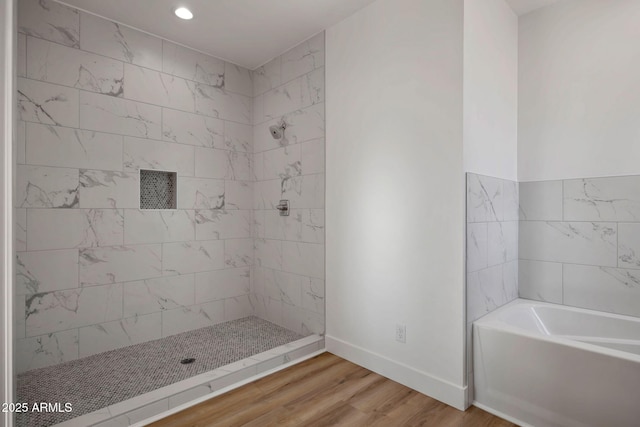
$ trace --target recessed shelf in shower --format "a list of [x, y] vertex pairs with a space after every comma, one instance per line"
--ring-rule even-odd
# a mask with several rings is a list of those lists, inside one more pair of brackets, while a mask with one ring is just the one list
[[140, 209], [177, 209], [177, 173], [168, 171], [150, 170], [144, 170], [140, 169]]

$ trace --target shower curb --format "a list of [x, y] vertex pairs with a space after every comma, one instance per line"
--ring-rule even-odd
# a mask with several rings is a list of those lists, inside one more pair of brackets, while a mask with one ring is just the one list
[[51, 427], [123, 427], [130, 426], [178, 407], [228, 387], [284, 365], [308, 355], [324, 349], [324, 336], [312, 335], [255, 355], [239, 361], [135, 397], [78, 417], [56, 424]]

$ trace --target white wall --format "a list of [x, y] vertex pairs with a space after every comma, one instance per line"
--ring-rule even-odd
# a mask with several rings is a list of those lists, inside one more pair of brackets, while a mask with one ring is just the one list
[[[463, 352], [463, 272], [464, 190], [462, 152], [462, 76], [463, 0], [379, 0], [326, 31], [327, 134], [326, 265], [327, 287], [327, 347], [330, 351], [459, 408], [464, 407]], [[395, 342], [396, 323], [406, 323], [407, 344]]]
[[519, 180], [525, 181], [633, 174], [640, 174], [640, 77], [640, 3], [636, 0], [567, 0], [522, 16], [519, 23], [519, 103], [518, 170]]
[[[12, 360], [13, 346], [13, 335], [11, 325], [13, 294], [11, 287], [13, 258], [12, 247], [12, 193], [11, 189], [12, 177], [12, 144], [14, 97], [13, 98], [15, 38], [15, 0], [1, 0], [0, 5], [0, 69], [0, 124], [0, 138], [2, 145], [0, 152], [0, 211], [0, 275], [1, 279], [0, 316], [0, 381], [3, 385], [0, 389], [0, 402], [13, 402], [14, 390], [14, 381]], [[8, 427], [12, 425], [12, 418], [10, 413], [3, 412], [0, 418], [0, 425]]]
[[518, 18], [504, 0], [465, 0], [464, 5], [464, 165], [465, 171], [517, 181], [517, 149], [518, 43]]

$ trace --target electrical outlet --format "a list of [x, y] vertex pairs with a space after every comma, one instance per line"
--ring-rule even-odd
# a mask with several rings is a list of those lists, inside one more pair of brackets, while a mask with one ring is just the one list
[[396, 327], [396, 341], [400, 342], [401, 343], [406, 343], [406, 325], [402, 324], [397, 324]]

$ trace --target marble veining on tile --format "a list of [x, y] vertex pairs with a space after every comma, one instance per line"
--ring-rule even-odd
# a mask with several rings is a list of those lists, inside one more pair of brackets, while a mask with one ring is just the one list
[[619, 233], [618, 238], [618, 266], [621, 267], [640, 269], [640, 223], [618, 223], [618, 229]]
[[15, 146], [16, 152], [16, 156], [17, 164], [26, 164], [26, 122], [18, 120], [16, 122], [16, 137], [15, 135], [16, 142]]
[[251, 126], [244, 124], [226, 121], [225, 123], [224, 138], [224, 148], [234, 151], [242, 151], [250, 153], [253, 151], [253, 131]]
[[79, 287], [78, 278], [78, 250], [74, 249], [64, 250], [21, 252], [16, 253], [16, 292], [18, 295], [43, 293], [57, 290], [61, 290]]
[[218, 270], [200, 273], [196, 273], [195, 278], [195, 300], [204, 302], [225, 299], [250, 294], [251, 266], [237, 268]]
[[519, 260], [518, 267], [519, 280], [518, 283], [519, 296], [523, 298], [555, 303], [561, 304], [563, 301], [563, 264], [559, 263], [538, 261]]
[[251, 179], [251, 157], [248, 153], [197, 147], [195, 150], [195, 175], [199, 177], [219, 179], [238, 180], [247, 181]]
[[195, 108], [197, 113], [203, 114], [208, 116], [232, 121], [241, 123], [250, 124], [252, 120], [252, 101], [249, 97], [231, 92], [229, 92], [210, 86], [202, 84], [196, 84], [195, 91]]
[[266, 64], [252, 71], [253, 87], [253, 95], [255, 96], [260, 95], [265, 92], [280, 85], [282, 82], [281, 70], [282, 72], [282, 61], [281, 57], [277, 57]]
[[304, 276], [296, 275], [282, 271], [265, 268], [263, 269], [264, 285], [264, 294], [269, 297], [281, 301], [290, 305], [302, 306], [302, 296]]
[[32, 123], [26, 123], [26, 163], [32, 165], [93, 169], [116, 171], [122, 170], [123, 140], [121, 136], [111, 134]]
[[304, 308], [316, 313], [323, 314], [325, 305], [325, 284], [323, 280], [315, 278], [304, 278], [302, 282], [302, 303]]
[[128, 346], [137, 344], [161, 338], [161, 332], [160, 313], [154, 313], [146, 315], [137, 315], [133, 317], [87, 326], [79, 328], [79, 358], [85, 357]]
[[77, 169], [72, 169], [52, 168], [36, 166], [24, 166], [20, 165], [17, 169], [16, 207], [33, 208], [73, 208], [78, 207], [79, 201], [78, 191], [79, 183], [79, 173]]
[[638, 270], [605, 267], [574, 265], [565, 265], [563, 271], [563, 303], [569, 305], [604, 311], [614, 313], [638, 316], [638, 299], [640, 295], [640, 275]]
[[125, 62], [142, 66], [157, 70], [162, 70], [162, 40], [152, 36], [90, 14], [80, 12], [80, 31], [81, 37], [79, 43], [82, 50], [99, 54]]
[[615, 313], [640, 316], [640, 307], [637, 303], [640, 293], [636, 273], [640, 268], [640, 176], [620, 176], [616, 177], [589, 177], [576, 179], [521, 183], [520, 187], [522, 220], [520, 224], [520, 258], [521, 296], [529, 298]]
[[193, 211], [181, 210], [156, 211], [152, 210], [126, 209], [125, 214], [124, 240], [125, 244], [159, 243], [168, 242], [190, 241], [195, 239], [195, 220]]
[[162, 331], [163, 337], [165, 337], [189, 331], [220, 323], [224, 321], [224, 301], [220, 300], [197, 304], [190, 306], [167, 310], [162, 313]]
[[15, 234], [15, 242], [14, 240], [15, 247], [15, 251], [17, 252], [26, 250], [26, 224], [27, 220], [26, 209], [22, 208], [20, 209], [14, 209], [14, 214], [15, 226], [14, 230]]
[[162, 252], [160, 244], [116, 246], [111, 247], [83, 249], [79, 251], [79, 274], [81, 286], [89, 286], [138, 280], [162, 276], [161, 261]]
[[224, 135], [224, 122], [219, 119], [166, 108], [162, 110], [163, 140], [178, 143], [211, 148], [225, 148]]
[[246, 239], [227, 239], [224, 241], [225, 261], [225, 266], [235, 268], [239, 267], [248, 266], [253, 264], [253, 240], [248, 238]]
[[123, 64], [112, 59], [92, 54], [32, 37], [27, 37], [27, 76], [32, 79], [68, 86], [114, 96], [122, 96], [124, 84]]
[[267, 267], [279, 270], [282, 270], [283, 255], [282, 248], [282, 242], [277, 240], [263, 239], [254, 239], [255, 251], [255, 261], [257, 266]]
[[41, 38], [75, 48], [79, 48], [79, 12], [74, 9], [50, 0], [21, 0], [18, 12], [18, 31], [28, 35]]
[[209, 85], [219, 88], [225, 88], [225, 62], [221, 60], [183, 47], [167, 41], [163, 39], [162, 52], [162, 71], [166, 73]]
[[182, 194], [178, 199], [178, 209], [223, 209], [225, 206], [225, 181], [215, 179], [193, 178], [183, 178], [178, 181], [178, 194]]
[[54, 364], [58, 364], [78, 359], [79, 355], [78, 344], [78, 329], [69, 330], [21, 339], [17, 340], [17, 354], [20, 356], [16, 358], [17, 365], [16, 369], [18, 373], [22, 373], [31, 370], [45, 367]]
[[27, 209], [27, 246], [28, 250], [38, 250], [72, 248], [80, 248], [117, 245], [123, 243], [123, 228], [124, 222], [122, 210], [114, 209]]
[[503, 276], [502, 265], [497, 265], [481, 271], [472, 273], [468, 276], [467, 281], [468, 292], [467, 299], [467, 317], [468, 321], [472, 321], [484, 315], [509, 302], [507, 290], [503, 285]]
[[163, 264], [163, 275], [180, 274], [185, 274], [220, 269], [224, 267], [224, 241], [216, 240], [209, 241], [195, 241], [189, 242], [167, 243], [163, 243], [163, 256], [167, 259]]
[[72, 127], [78, 128], [79, 95], [78, 90], [71, 88], [22, 78], [18, 78], [18, 119], [29, 122], [37, 122], [52, 125]]
[[139, 205], [139, 198], [136, 189], [138, 185], [138, 174], [122, 172], [80, 169], [79, 174], [79, 195], [81, 208], [137, 208]]
[[476, 222], [499, 221], [503, 221], [503, 185], [501, 179], [473, 174], [467, 174], [468, 178], [467, 183], [467, 222]]
[[180, 276], [164, 277], [126, 283], [124, 286], [124, 317], [137, 316], [177, 308], [190, 306], [195, 304], [195, 279], [193, 275], [184, 275]]
[[253, 85], [251, 71], [245, 68], [227, 62], [225, 64], [225, 80], [224, 85], [226, 90], [248, 96], [253, 96]]
[[277, 118], [289, 112], [302, 109], [309, 106], [323, 101], [323, 87], [324, 79], [323, 68], [312, 72], [307, 75], [294, 80], [264, 94], [264, 119], [270, 119]]
[[522, 259], [590, 264], [606, 266], [616, 266], [616, 255], [617, 227], [615, 223], [569, 222], [539, 222], [520, 222], [520, 245], [519, 249]]
[[480, 269], [488, 267], [488, 258], [487, 223], [468, 223], [467, 226], [467, 256], [466, 254], [467, 263], [466, 267], [468, 272], [478, 271]]
[[323, 32], [316, 35], [282, 55], [281, 74], [283, 82], [287, 82], [292, 79], [308, 73], [316, 69], [324, 66], [324, 34]]
[[302, 211], [301, 220], [301, 240], [305, 242], [316, 243], [324, 243], [325, 228], [324, 213], [324, 209], [306, 209]]
[[640, 176], [629, 176], [625, 177], [597, 178], [564, 181], [564, 208], [566, 220], [605, 221], [640, 221]]
[[472, 329], [470, 325], [480, 317], [517, 298], [519, 289], [519, 265], [518, 261], [519, 229], [519, 199], [521, 195], [517, 182], [467, 172], [466, 227], [466, 338], [468, 344], [466, 348], [467, 371], [472, 377], [472, 350], [470, 345]]
[[196, 240], [228, 239], [241, 238], [251, 238], [251, 211], [246, 210], [200, 209], [195, 211]]
[[122, 305], [123, 297], [121, 284], [110, 285], [34, 294], [26, 298], [26, 326], [27, 336], [36, 336], [117, 319], [122, 317]]
[[144, 68], [129, 64], [125, 64], [124, 69], [124, 73], [126, 84], [124, 91], [124, 96], [129, 99], [189, 112], [195, 112], [195, 83], [175, 76]]
[[248, 181], [241, 181], [225, 180], [225, 202], [224, 204], [225, 208], [231, 210], [240, 209], [240, 210], [253, 208], [254, 186], [254, 182]]
[[80, 95], [80, 124], [85, 129], [138, 137], [161, 139], [161, 107], [118, 98], [110, 96], [82, 91]]

